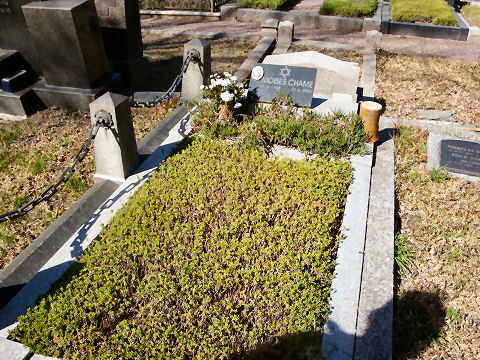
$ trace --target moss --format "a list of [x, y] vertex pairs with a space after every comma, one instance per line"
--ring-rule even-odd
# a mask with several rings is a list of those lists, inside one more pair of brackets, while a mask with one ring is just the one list
[[251, 356], [261, 358], [264, 351], [281, 342], [298, 338], [303, 342], [314, 341], [318, 347], [318, 335], [328, 310], [328, 303], [341, 215], [351, 177], [349, 163], [322, 158], [301, 162], [271, 160], [254, 151], [241, 150], [231, 145], [224, 145], [205, 139], [196, 139], [182, 151], [164, 162], [152, 177], [117, 214], [101, 235], [75, 264], [73, 268], [38, 305], [19, 319], [19, 326], [9, 335], [39, 353], [64, 358], [106, 358], [233, 359]]

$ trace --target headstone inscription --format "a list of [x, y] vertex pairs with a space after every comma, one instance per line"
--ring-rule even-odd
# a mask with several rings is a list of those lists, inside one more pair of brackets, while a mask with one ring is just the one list
[[433, 169], [443, 167], [454, 177], [464, 178], [470, 181], [480, 182], [480, 142], [476, 141], [467, 140], [454, 136], [439, 134], [432, 132], [429, 135], [427, 143], [427, 151], [428, 157], [426, 167], [429, 171]]
[[254, 101], [261, 102], [271, 102], [279, 95], [288, 95], [296, 105], [311, 107], [315, 84], [317, 69], [311, 68], [284, 65], [262, 64], [257, 63], [252, 71], [248, 90], [249, 98]]
[[480, 176], [480, 143], [469, 141], [448, 139], [450, 140], [442, 140], [440, 146], [440, 166], [445, 168], [450, 171], [473, 176]]

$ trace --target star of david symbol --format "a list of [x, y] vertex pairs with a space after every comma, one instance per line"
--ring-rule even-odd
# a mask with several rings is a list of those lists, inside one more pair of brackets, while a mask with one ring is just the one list
[[285, 78], [291, 75], [290, 74], [291, 69], [286, 66], [285, 67], [280, 69], [280, 75], [284, 77]]

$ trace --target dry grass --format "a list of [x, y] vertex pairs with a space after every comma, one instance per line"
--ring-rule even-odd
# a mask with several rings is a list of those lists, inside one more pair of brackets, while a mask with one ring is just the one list
[[[55, 182], [63, 169], [72, 162], [72, 158], [85, 140], [89, 129], [90, 117], [86, 111], [71, 112], [47, 109], [32, 116], [22, 122], [0, 121], [0, 212], [12, 210], [37, 196], [47, 187]], [[94, 170], [93, 152], [90, 152], [82, 163], [77, 166], [73, 180], [46, 202], [42, 203], [24, 217], [9, 221], [0, 224], [0, 271], [41, 233], [93, 183], [92, 179]], [[152, 109], [132, 109], [135, 132], [138, 142], [177, 105], [173, 102], [167, 102]]]
[[[145, 75], [142, 80], [143, 84], [141, 90], [154, 90], [158, 91], [168, 89], [175, 77], [179, 73], [183, 60], [183, 45], [193, 38], [182, 35], [169, 36], [171, 35], [143, 34], [144, 56], [148, 59], [146, 67]], [[212, 73], [229, 72], [235, 72], [240, 66], [257, 44], [257, 40], [210, 39], [209, 39], [211, 45], [212, 65]]]
[[461, 14], [467, 21], [470, 26], [480, 26], [480, 8], [469, 5], [462, 7]]
[[417, 109], [452, 110], [454, 122], [480, 126], [480, 74], [480, 65], [467, 64], [436, 58], [420, 58], [388, 53], [380, 51], [377, 57], [376, 97], [386, 99], [386, 109], [385, 116], [413, 120], [417, 119]]
[[314, 46], [309, 46], [298, 44], [292, 44], [292, 45], [288, 52], [290, 53], [295, 52], [312, 51], [316, 51], [325, 55], [330, 56], [343, 61], [354, 62], [361, 64], [363, 60], [363, 53], [356, 51], [342, 50], [322, 49], [318, 47]]
[[425, 171], [427, 133], [417, 129], [401, 127], [396, 130], [395, 142], [396, 178], [396, 193], [398, 200], [399, 229], [406, 244], [411, 247], [415, 255], [413, 263], [397, 285], [396, 308], [395, 306], [394, 355], [398, 359], [480, 359], [480, 286], [478, 281], [480, 275], [480, 184], [457, 179], [448, 179], [438, 182], [432, 181], [429, 173]]

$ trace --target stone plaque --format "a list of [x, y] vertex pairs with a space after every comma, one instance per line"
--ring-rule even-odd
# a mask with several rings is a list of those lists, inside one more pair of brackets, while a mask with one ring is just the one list
[[312, 68], [282, 65], [262, 64], [256, 64], [252, 71], [248, 92], [250, 100], [260, 102], [271, 102], [278, 94], [289, 95], [295, 104], [301, 106], [306, 106], [311, 107], [312, 100], [315, 84], [317, 69]]
[[480, 176], [480, 143], [470, 141], [449, 139], [447, 140], [442, 140], [440, 147], [440, 166], [445, 168], [450, 171], [473, 176]]

